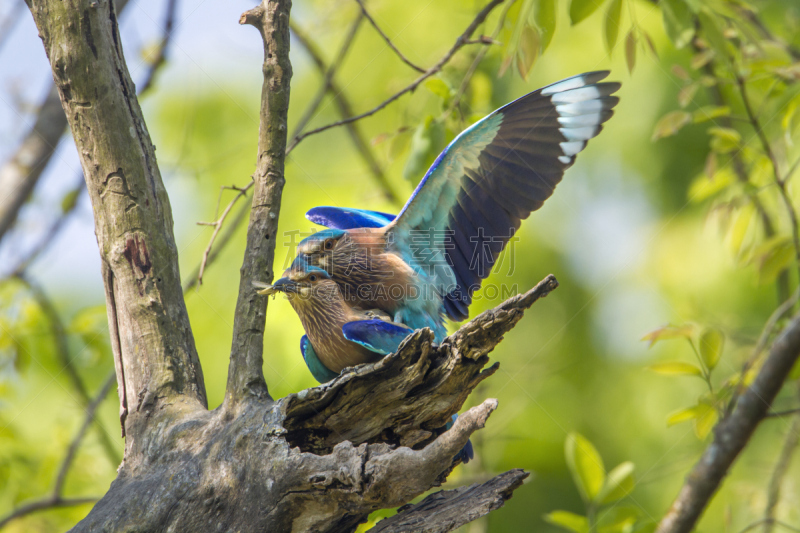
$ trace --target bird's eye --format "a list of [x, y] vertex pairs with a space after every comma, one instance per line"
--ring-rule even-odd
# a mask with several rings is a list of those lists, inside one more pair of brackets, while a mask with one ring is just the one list
[[312, 282], [316, 281], [317, 279], [316, 275], [311, 275], [310, 277], [309, 275], [309, 280]]
[[331, 250], [333, 246], [333, 242], [331, 240], [327, 240], [324, 244], [324, 248], [327, 250]]

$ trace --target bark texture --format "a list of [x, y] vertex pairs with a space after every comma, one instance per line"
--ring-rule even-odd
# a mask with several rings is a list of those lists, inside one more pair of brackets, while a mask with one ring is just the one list
[[[266, 397], [241, 403], [235, 415], [223, 406], [213, 411], [193, 411], [150, 428], [149, 447], [138, 462], [125, 462], [107, 494], [73, 531], [294, 531], [351, 532], [374, 510], [400, 506], [442, 482], [455, 465], [452, 459], [474, 431], [483, 427], [498, 401], [490, 399], [460, 415], [452, 428], [442, 433], [440, 429], [452, 413], [456, 413], [471, 390], [498, 367], [485, 368], [489, 353], [522, 317], [525, 309], [558, 286], [551, 275], [530, 291], [480, 315], [436, 347], [430, 330], [417, 331], [394, 353], [379, 362], [343, 371], [341, 375], [327, 384], [273, 401]], [[514, 470], [480, 488], [457, 489], [459, 493], [448, 493], [440, 508], [432, 500], [406, 517], [412, 521], [424, 514], [474, 508], [470, 521], [501, 505], [523, 478]], [[449, 518], [430, 531], [449, 531], [460, 523]]]
[[77, 147], [93, 208], [96, 234], [101, 257], [112, 345], [118, 379], [123, 430], [129, 437], [126, 442], [126, 460], [134, 460], [139, 454], [130, 454], [131, 449], [147, 445], [147, 426], [160, 417], [189, 410], [200, 410], [206, 406], [203, 378], [181, 290], [170, 203], [156, 163], [155, 154], [123, 56], [113, 2], [106, 0], [33, 0], [31, 9], [52, 68], [55, 83]]

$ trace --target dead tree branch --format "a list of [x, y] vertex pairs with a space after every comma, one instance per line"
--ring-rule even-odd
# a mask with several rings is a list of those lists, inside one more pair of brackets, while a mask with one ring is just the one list
[[[166, 530], [185, 531], [214, 530], [351, 532], [374, 510], [400, 506], [444, 481], [454, 466], [453, 457], [498, 405], [490, 399], [460, 415], [451, 430], [441, 428], [477, 385], [497, 370], [497, 363], [487, 368], [490, 352], [522, 317], [525, 310], [558, 286], [551, 275], [526, 294], [514, 297], [473, 319], [437, 347], [429, 330], [420, 330], [408, 338], [397, 351], [378, 362], [347, 369], [329, 383], [274, 401], [264, 397], [238, 403], [235, 412], [223, 407], [214, 411], [191, 411], [151, 428], [146, 462], [135, 466], [126, 460], [110, 490], [74, 531]], [[513, 481], [503, 489], [503, 477], [484, 489], [463, 489], [460, 505], [484, 509], [499, 505], [517, 485]], [[501, 499], [490, 494], [494, 486]]]
[[770, 352], [753, 383], [739, 398], [731, 414], [719, 422], [714, 431], [714, 439], [687, 477], [685, 482], [669, 511], [659, 523], [656, 533], [687, 533], [691, 531], [735, 460], [746, 445], [759, 423], [765, 418], [774, 399], [780, 390], [793, 365], [800, 355], [800, 315], [796, 315], [772, 345]]
[[[329, 129], [351, 123], [373, 115], [404, 95], [414, 90], [427, 79], [441, 71], [442, 69], [462, 47], [470, 43], [470, 38], [477, 28], [488, 16], [491, 11], [505, 0], [493, 0], [480, 11], [462, 34], [457, 38], [455, 43], [447, 53], [432, 67], [427, 70], [410, 84], [368, 111], [314, 129], [306, 132], [293, 139], [286, 151], [291, 150], [304, 139], [312, 135], [320, 133]], [[484, 41], [480, 39], [479, 44], [487, 45]]]
[[477, 519], [502, 506], [511, 497], [514, 490], [520, 486], [529, 474], [523, 470], [515, 469], [499, 475], [482, 484], [475, 484], [453, 490], [441, 491], [431, 494], [419, 503], [402, 507], [395, 516], [384, 519], [368, 531], [371, 533], [446, 533]]
[[13, 520], [23, 517], [32, 513], [59, 507], [74, 506], [89, 503], [93, 503], [100, 498], [96, 497], [64, 498], [63, 491], [66, 477], [74, 461], [78, 449], [90, 425], [95, 419], [95, 415], [99, 406], [108, 394], [115, 383], [115, 376], [113, 372], [106, 380], [99, 393], [86, 407], [84, 420], [79, 430], [71, 442], [66, 455], [58, 471], [51, 495], [47, 497], [21, 506], [5, 517], [0, 519], [0, 529]]
[[240, 284], [234, 320], [234, 329], [226, 395], [226, 404], [250, 397], [270, 397], [263, 375], [263, 334], [266, 316], [267, 299], [258, 297], [251, 287], [254, 280], [269, 281], [273, 278], [274, 254], [283, 187], [287, 132], [287, 119], [292, 71], [289, 55], [290, 38], [289, 31], [290, 0], [266, 1], [241, 15], [240, 23], [254, 26], [261, 34], [264, 47], [264, 56], [257, 166], [253, 176], [254, 190], [244, 258], [240, 273]]

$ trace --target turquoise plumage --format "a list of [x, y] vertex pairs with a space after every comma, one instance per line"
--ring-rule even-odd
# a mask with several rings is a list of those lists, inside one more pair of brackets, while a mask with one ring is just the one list
[[583, 73], [532, 92], [491, 113], [458, 135], [434, 162], [398, 216], [362, 210], [327, 207], [313, 208], [307, 215], [313, 222], [330, 227], [303, 240], [298, 246], [296, 262], [324, 268], [339, 285], [348, 304], [361, 309], [377, 308], [389, 314], [393, 320], [415, 329], [430, 327], [439, 343], [445, 338], [444, 316], [456, 321], [466, 319], [474, 292], [491, 271], [501, 251], [528, 215], [542, 206], [587, 142], [601, 131], [603, 123], [611, 117], [618, 98], [611, 95], [619, 89], [619, 83], [602, 82], [608, 71]]

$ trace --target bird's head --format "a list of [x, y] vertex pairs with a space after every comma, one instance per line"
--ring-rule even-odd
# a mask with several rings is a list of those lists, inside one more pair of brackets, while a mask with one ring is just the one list
[[332, 257], [335, 251], [348, 241], [347, 236], [349, 232], [339, 229], [330, 228], [318, 232], [302, 240], [297, 247], [297, 256], [295, 263], [301, 260], [309, 265], [318, 267], [326, 270], [330, 272], [333, 266]]
[[307, 263], [295, 261], [273, 285], [256, 285], [262, 290], [258, 290], [258, 294], [269, 295], [281, 292], [285, 294], [291, 303], [310, 303], [318, 306], [332, 300], [341, 298], [338, 287], [325, 270]]

